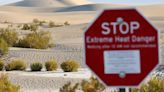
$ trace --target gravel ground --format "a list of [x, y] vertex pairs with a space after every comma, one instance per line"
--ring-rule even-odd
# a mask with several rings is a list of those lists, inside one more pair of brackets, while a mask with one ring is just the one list
[[81, 69], [77, 72], [73, 72], [69, 73], [62, 72], [62, 70], [58, 69], [57, 71], [51, 72], [44, 72], [46, 71], [38, 72], [28, 72], [18, 71], [4, 72], [0, 72], [1, 73], [5, 73], [9, 76], [9, 80], [13, 83], [17, 85], [20, 85], [22, 91], [25, 92], [53, 92], [61, 87], [65, 84], [69, 82], [73, 83], [72, 84], [80, 82], [85, 79], [89, 79], [92, 75], [90, 71], [86, 69]]
[[83, 55], [81, 54], [84, 54], [80, 51], [75, 51], [71, 50], [73, 51], [57, 50], [34, 50], [26, 49], [23, 49], [19, 50], [10, 50], [9, 54], [10, 58], [11, 56], [13, 60], [14, 58], [17, 59], [17, 58], [22, 59], [28, 63], [28, 65], [34, 62], [39, 62], [43, 63], [49, 60], [53, 59], [57, 61], [58, 65], [59, 65], [63, 62], [67, 60], [74, 60], [80, 63], [81, 67], [85, 67], [84, 62], [82, 62], [83, 60]]

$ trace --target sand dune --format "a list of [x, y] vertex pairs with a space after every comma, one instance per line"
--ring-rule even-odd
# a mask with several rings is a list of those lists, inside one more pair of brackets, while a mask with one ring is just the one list
[[[0, 18], [1, 16], [0, 22], [9, 21], [7, 22], [18, 23], [26, 23], [33, 22], [31, 21], [35, 18], [42, 20], [46, 20], [47, 22], [51, 21], [55, 21], [57, 23], [65, 23], [63, 22], [67, 21], [73, 25], [74, 24], [88, 23], [88, 22], [92, 21], [92, 20], [96, 14], [95, 12], [89, 12], [91, 11], [87, 12], [88, 11], [81, 12], [77, 12], [79, 13], [75, 12], [59, 13], [28, 13], [30, 12], [26, 13], [28, 12], [24, 13], [16, 13], [12, 12], [0, 11]], [[65, 16], [66, 15], [68, 16]]]
[[51, 6], [56, 7], [61, 7], [68, 6], [79, 5], [86, 4], [90, 3], [86, 0], [23, 0], [25, 1], [16, 2], [18, 3], [9, 4], [9, 6], [16, 6], [31, 7], [53, 7]]
[[54, 9], [55, 12], [66, 12], [81, 11], [99, 11], [104, 9], [119, 8], [128, 8], [130, 7], [139, 9], [143, 14], [149, 17], [156, 16], [160, 17], [164, 16], [164, 11], [163, 13], [164, 5], [164, 4], [156, 5], [140, 6], [133, 6], [123, 5], [107, 4], [85, 4], [87, 5], [73, 6], [69, 7], [65, 7], [57, 9]]
[[30, 7], [45, 7], [56, 6], [57, 7], [64, 6], [64, 4], [58, 2], [54, 2], [54, 0], [25, 0], [23, 1], [18, 2], [11, 4], [8, 5], [11, 6], [17, 6]]
[[[164, 4], [153, 5], [141, 6], [129, 6], [125, 5], [109, 4], [85, 4], [88, 3], [87, 1], [83, 0], [78, 1], [78, 2], [74, 0], [43, 0], [39, 0], [39, 4], [37, 0], [34, 0], [36, 2], [33, 2], [33, 0], [24, 0], [26, 1], [17, 2], [19, 3], [12, 4], [10, 4], [14, 6], [1, 6], [0, 11], [8, 11], [22, 13], [30, 13], [28, 12], [37, 13], [48, 13], [65, 12], [71, 12], [92, 11], [99, 11], [104, 9], [119, 8], [132, 7], [137, 8], [145, 15], [149, 17], [156, 17], [154, 16], [160, 17], [164, 16], [164, 11], [163, 13], [164, 5]], [[25, 7], [19, 7], [21, 6], [27, 6]], [[78, 3], [81, 2], [83, 3]], [[34, 7], [29, 7], [32, 6]], [[52, 2], [54, 3], [51, 3]], [[49, 4], [50, 3], [52, 4]], [[83, 5], [80, 5], [81, 4]], [[49, 7], [50, 6], [52, 7]]]
[[164, 4], [157, 4], [155, 5], [140, 6], [136, 7], [141, 11], [147, 16], [151, 16], [164, 17], [164, 11], [163, 13], [164, 8]]
[[[5, 21], [5, 20], [13, 22], [20, 23], [30, 22], [34, 19], [32, 18], [36, 18], [44, 20], [50, 20], [58, 22], [63, 22], [68, 21], [72, 24], [76, 24], [87, 23], [91, 21], [96, 15], [101, 10], [105, 8], [108, 9], [119, 7], [128, 7], [130, 6], [123, 5], [105, 4], [84, 4], [86, 5], [81, 5], [62, 7], [29, 7], [11, 6], [2, 6], [0, 7], [1, 21]], [[163, 15], [164, 17], [164, 11], [163, 13], [164, 5], [164, 4], [160, 4], [162, 5], [157, 5], [141, 6], [137, 6], [137, 7], [143, 14], [151, 19], [156, 20], [164, 20]], [[59, 1], [62, 2], [66, 0], [64, 0]], [[42, 0], [40, 1], [44, 1], [46, 0]], [[28, 4], [29, 3], [25, 4], [28, 5]], [[19, 18], [17, 17], [18, 15], [19, 17]], [[66, 15], [68, 16], [65, 16]]]
[[54, 0], [60, 2], [66, 5], [82, 5], [92, 3], [87, 0]]
[[107, 4], [87, 4], [83, 5], [75, 6], [60, 8], [62, 9], [56, 9], [56, 12], [66, 12], [79, 11], [96, 11], [106, 9], [114, 8], [118, 7], [116, 8], [121, 7], [128, 7], [125, 5], [121, 5]]

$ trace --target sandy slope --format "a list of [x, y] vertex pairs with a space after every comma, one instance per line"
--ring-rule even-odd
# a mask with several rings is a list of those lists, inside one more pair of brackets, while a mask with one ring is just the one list
[[10, 4], [8, 5], [11, 6], [15, 6], [30, 7], [53, 7], [51, 6], [56, 7], [63, 7], [68, 6], [79, 5], [86, 4], [90, 3], [86, 0], [24, 0], [16, 3]]
[[[5, 20], [13, 22], [21, 23], [22, 22], [29, 22], [34, 18], [38, 18], [44, 20], [52, 20], [58, 22], [70, 21], [72, 24], [76, 24], [87, 23], [91, 21], [96, 15], [101, 10], [105, 8], [110, 9], [110, 8], [119, 7], [127, 7], [129, 6], [122, 5], [104, 4], [87, 4], [85, 5], [81, 5], [62, 7], [41, 7], [28, 7], [10, 6], [1, 6], [0, 9], [1, 21], [5, 21]], [[160, 4], [162, 5], [141, 6], [137, 6], [137, 7], [145, 16], [150, 17], [154, 19], [159, 19], [164, 16], [164, 11], [163, 13], [164, 5]], [[58, 6], [58, 4], [56, 3], [54, 4]], [[44, 2], [45, 2], [45, 0], [41, 0]], [[27, 2], [26, 5], [28, 4]], [[48, 0], [47, 2], [49, 2]], [[62, 2], [61, 0], [60, 2]], [[46, 5], [45, 3], [44, 5]], [[19, 19], [18, 17], [19, 15]], [[66, 15], [68, 16], [65, 16]]]
[[[65, 23], [63, 22], [67, 21], [72, 24], [76, 24], [87, 23], [93, 19], [96, 13], [97, 12], [92, 11], [94, 12], [83, 11], [85, 12], [77, 12], [79, 13], [75, 12], [59, 13], [33, 13], [25, 12], [27, 13], [21, 12], [23, 13], [12, 12], [0, 11], [0, 15], [2, 19], [1, 18], [0, 22], [8, 21], [14, 23], [27, 23], [32, 22], [33, 19], [36, 18], [40, 20], [46, 20], [47, 22], [50, 21], [54, 21], [58, 23]], [[66, 15], [68, 16], [65, 16]]]
[[164, 5], [164, 4], [158, 4], [156, 5], [151, 5], [143, 6], [139, 6], [138, 9], [142, 11], [145, 15], [149, 17], [150, 15], [150, 17], [153, 16], [160, 17], [164, 17], [164, 11], [163, 13]]
[[129, 7], [125, 5], [119, 5], [115, 4], [117, 5], [113, 4], [86, 4], [84, 5], [74, 6], [59, 8], [61, 9], [57, 9], [54, 11], [59, 12], [66, 12], [79, 11], [99, 11], [105, 9], [115, 8], [124, 7]]

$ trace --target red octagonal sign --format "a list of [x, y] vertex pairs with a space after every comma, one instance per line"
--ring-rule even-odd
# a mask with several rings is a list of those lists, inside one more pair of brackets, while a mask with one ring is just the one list
[[158, 65], [159, 61], [159, 52], [158, 31], [147, 20], [135, 9], [115, 9], [111, 10], [104, 10], [100, 15], [91, 25], [87, 30], [85, 33], [85, 53], [86, 57], [85, 58], [87, 66], [107, 85], [110, 86], [126, 87], [127, 86], [138, 86], [149, 73]]

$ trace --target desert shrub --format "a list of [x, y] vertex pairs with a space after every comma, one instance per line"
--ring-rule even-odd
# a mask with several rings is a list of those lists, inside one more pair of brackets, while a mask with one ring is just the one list
[[8, 28], [12, 28], [13, 26], [14, 25], [10, 24], [9, 23]]
[[164, 90], [164, 79], [159, 79], [155, 77], [153, 77], [150, 79], [151, 80], [146, 83], [142, 84], [139, 88], [133, 89], [132, 88], [131, 92], [163, 92]]
[[49, 47], [49, 45], [51, 37], [50, 33], [48, 32], [38, 31], [40, 32], [34, 32], [29, 34], [25, 37], [24, 38], [19, 40], [18, 45], [19, 47], [28, 48], [43, 49], [45, 49]]
[[57, 24], [53, 27], [62, 27], [64, 25], [60, 24]]
[[3, 60], [0, 59], [0, 71], [2, 71], [4, 67], [4, 63]]
[[26, 68], [26, 63], [24, 61], [20, 60], [14, 60], [12, 61], [5, 66], [6, 71], [19, 70], [25, 70]]
[[44, 23], [46, 23], [46, 21], [40, 21], [39, 24], [39, 26], [43, 26]]
[[0, 77], [0, 92], [20, 92], [20, 87], [13, 84], [9, 81], [7, 75], [2, 74]]
[[[73, 87], [70, 82], [66, 84], [61, 88], [60, 87], [60, 92], [76, 92], [77, 89], [81, 90], [83, 90], [79, 92], [104, 92], [106, 88], [105, 87], [97, 78], [93, 77], [92, 77], [88, 80], [84, 80], [79, 83], [76, 83]], [[114, 92], [119, 92], [117, 91], [111, 91]]]
[[57, 62], [54, 60], [49, 60], [51, 61], [47, 61], [45, 64], [45, 68], [46, 66], [47, 71], [52, 71], [57, 70]]
[[26, 24], [23, 24], [22, 30], [30, 30], [31, 29], [30, 25]]
[[8, 21], [6, 20], [3, 22], [6, 23], [6, 24], [11, 22]]
[[50, 28], [55, 27], [55, 24], [52, 20], [51, 22], [50, 20], [49, 25]]
[[33, 23], [39, 23], [40, 22], [39, 19], [35, 18], [34, 20], [33, 18]]
[[30, 26], [30, 30], [33, 31], [37, 31], [39, 27], [38, 26], [37, 24], [31, 24]]
[[72, 87], [71, 82], [69, 82], [66, 84], [61, 88], [60, 87], [60, 92], [76, 92], [77, 88], [78, 88], [79, 84], [77, 83], [73, 86]]
[[18, 28], [21, 28], [22, 26], [22, 24], [17, 25]]
[[42, 64], [38, 62], [35, 62], [30, 65], [31, 69], [31, 71], [41, 71], [41, 70], [43, 66]]
[[64, 23], [65, 26], [69, 26], [71, 24], [67, 21], [65, 22]]
[[75, 61], [71, 60], [69, 60], [64, 62], [61, 64], [62, 71], [63, 70], [65, 72], [74, 72], [78, 71], [79, 65], [79, 63]]
[[103, 92], [105, 90], [105, 86], [101, 83], [100, 83], [98, 79], [94, 77], [91, 77], [89, 81], [87, 80], [83, 80], [81, 83], [81, 85], [83, 92]]
[[49, 25], [50, 28], [55, 27], [61, 27], [65, 25], [61, 24], [55, 24], [55, 22], [51, 21], [50, 20]]
[[9, 49], [8, 50], [8, 45], [6, 41], [4, 39], [0, 38], [0, 56], [7, 54]]
[[15, 31], [14, 29], [8, 28], [3, 28], [1, 29], [0, 30], [0, 37], [4, 39], [7, 43], [9, 46], [13, 46], [17, 43], [18, 39], [18, 35]]

